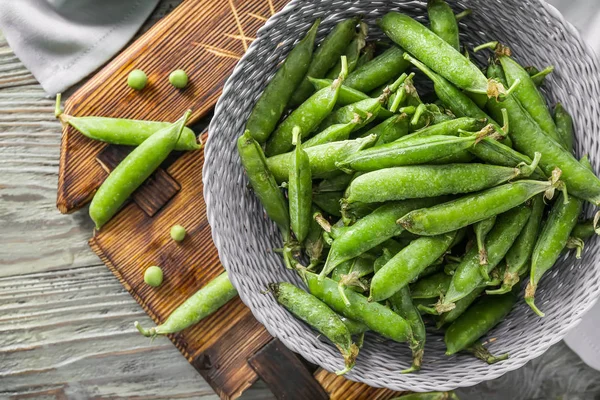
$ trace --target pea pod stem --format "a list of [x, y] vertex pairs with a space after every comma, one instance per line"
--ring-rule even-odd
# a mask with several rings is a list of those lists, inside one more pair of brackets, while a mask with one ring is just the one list
[[491, 365], [501, 361], [507, 360], [509, 357], [509, 353], [506, 353], [499, 356], [495, 356], [490, 353], [488, 349], [484, 347], [482, 343], [476, 343], [470, 347], [465, 350], [472, 354], [477, 358], [486, 362], [486, 363]]
[[477, 46], [473, 48], [473, 52], [478, 52], [484, 49], [495, 49], [498, 45], [499, 42], [497, 41], [492, 41]]
[[472, 14], [472, 10], [470, 9], [466, 9], [454, 15], [457, 21], [458, 22], [459, 22], [466, 17]]

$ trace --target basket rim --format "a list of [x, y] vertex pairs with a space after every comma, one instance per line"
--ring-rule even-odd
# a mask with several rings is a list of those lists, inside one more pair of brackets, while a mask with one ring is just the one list
[[[209, 126], [209, 131], [216, 131], [217, 116], [225, 111], [223, 99], [235, 92], [235, 88], [232, 84], [243, 72], [244, 65], [248, 59], [252, 57], [257, 49], [263, 34], [280, 20], [288, 17], [299, 6], [312, 3], [310, 0], [291, 0], [282, 10], [272, 15], [262, 27], [257, 31], [257, 38], [238, 62], [226, 82], [222, 93], [216, 104], [213, 117]], [[437, 385], [437, 390], [444, 391], [473, 386], [485, 381], [496, 379], [509, 372], [523, 367], [527, 362], [540, 356], [556, 343], [564, 339], [565, 335], [582, 321], [583, 316], [593, 307], [600, 298], [598, 296], [590, 300], [586, 306], [578, 311], [579, 315], [570, 325], [566, 326], [558, 333], [538, 347], [537, 351], [529, 353], [525, 362], [512, 364], [502, 369], [494, 369], [483, 375], [481, 379], [476, 382], [468, 381], [455, 385]], [[230, 271], [229, 261], [228, 257], [222, 257], [220, 231], [212, 228], [217, 217], [211, 204], [211, 184], [208, 183], [214, 167], [216, 170], [219, 162], [211, 163], [210, 161], [213, 150], [211, 146], [211, 135], [209, 134], [205, 147], [205, 155], [203, 171], [203, 177], [204, 187], [203, 194], [206, 201], [206, 210], [208, 222], [211, 227], [211, 234], [225, 270]], [[572, 36], [590, 58], [592, 63], [600, 70], [600, 59], [593, 49], [582, 37], [580, 32], [568, 21], [564, 17], [560, 11], [550, 4], [543, 0], [530, 0], [546, 10], [553, 23], [565, 29], [567, 35]], [[278, 331], [268, 323], [262, 315], [254, 310], [251, 302], [244, 291], [239, 291], [239, 295], [243, 303], [248, 306], [254, 316], [267, 330], [273, 337], [277, 338], [289, 349], [301, 355], [309, 361], [316, 364], [325, 369], [315, 357], [293, 341], [285, 337], [281, 337]], [[387, 387], [367, 378], [352, 374], [344, 376], [350, 380], [381, 388]], [[418, 392], [423, 390], [407, 381], [406, 385], [407, 389]], [[234, 287], [239, 287], [236, 274], [228, 274]], [[600, 293], [600, 286], [596, 291]]]

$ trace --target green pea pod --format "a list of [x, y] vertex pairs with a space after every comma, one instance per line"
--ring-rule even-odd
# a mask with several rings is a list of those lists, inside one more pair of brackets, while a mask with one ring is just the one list
[[299, 130], [294, 130], [294, 140], [296, 147], [291, 162], [289, 174], [288, 193], [291, 227], [299, 243], [303, 243], [308, 233], [312, 217], [311, 209], [312, 201], [312, 181], [309, 157], [302, 148]]
[[593, 220], [590, 219], [579, 223], [573, 228], [573, 230], [571, 233], [571, 237], [575, 237], [583, 240], [591, 238], [592, 236], [600, 234], [598, 229], [595, 225]]
[[364, 324], [360, 322], [341, 316], [340, 317], [341, 320], [348, 329], [351, 335], [358, 335], [364, 333], [370, 329]]
[[401, 372], [402, 373], [408, 373], [420, 370], [421, 368], [426, 338], [426, 331], [424, 323], [420, 313], [412, 300], [409, 287], [405, 286], [389, 298], [389, 302], [392, 309], [394, 311], [409, 323], [415, 340], [417, 344], [416, 346], [411, 348], [413, 360], [411, 367]]
[[457, 21], [454, 12], [446, 2], [442, 0], [428, 0], [427, 4], [427, 8], [430, 24], [430, 30], [459, 52], [460, 50], [459, 31]]
[[294, 92], [289, 102], [288, 107], [292, 108], [298, 106], [303, 103], [310, 97], [314, 90], [312, 85], [307, 77], [324, 78], [327, 73], [340, 59], [344, 54], [349, 43], [355, 38], [356, 34], [355, 28], [358, 22], [358, 18], [353, 18], [339, 22], [323, 40], [319, 47], [315, 50], [306, 75]]
[[368, 93], [378, 87], [384, 85], [397, 77], [407, 69], [409, 64], [403, 57], [404, 51], [398, 47], [392, 46], [380, 55], [358, 68], [347, 77], [344, 85], [360, 91], [364, 93]]
[[535, 66], [528, 66], [524, 68], [530, 76], [535, 85], [539, 87], [543, 85], [546, 77], [548, 75], [554, 71], [554, 66], [547, 66], [543, 71], [538, 70]]
[[482, 139], [480, 133], [467, 137], [435, 136], [415, 139], [410, 141], [390, 143], [356, 152], [337, 164], [338, 168], [347, 172], [356, 171], [372, 171], [399, 166], [425, 164], [438, 159], [467, 149], [473, 146]]
[[323, 144], [340, 141], [344, 141], [349, 139], [350, 135], [360, 124], [360, 119], [357, 114], [356, 117], [353, 121], [343, 124], [338, 124], [332, 125], [309, 139], [303, 144], [303, 148], [308, 148]]
[[561, 137], [557, 132], [557, 128], [544, 98], [526, 70], [510, 57], [506, 55], [500, 55], [498, 57], [503, 69], [507, 84], [512, 85], [518, 80], [520, 81], [513, 91], [513, 95], [520, 103], [527, 112], [545, 133], [559, 143], [566, 146]]
[[431, 237], [422, 237], [413, 241], [398, 253], [375, 274], [371, 281], [370, 300], [375, 301], [381, 301], [387, 299], [418, 277], [420, 273], [447, 252], [456, 235], [456, 231], [454, 233]]
[[363, 48], [362, 53], [357, 61], [356, 65], [355, 70], [362, 67], [364, 65], [374, 59], [376, 46], [372, 43], [367, 43], [365, 47]]
[[307, 236], [304, 242], [304, 249], [310, 261], [309, 269], [316, 267], [322, 260], [323, 251], [325, 246], [323, 236], [323, 228], [319, 224], [314, 217], [322, 212], [316, 206], [312, 206], [312, 217]]
[[382, 100], [369, 98], [365, 100], [342, 107], [335, 111], [325, 118], [319, 127], [320, 130], [328, 129], [331, 125], [352, 122], [357, 114], [361, 117], [361, 124], [357, 127], [363, 127], [374, 119], [382, 109]]
[[319, 279], [319, 276], [303, 269], [301, 273], [309, 289], [310, 293], [317, 297], [338, 313], [346, 317], [365, 324], [370, 330], [380, 334], [389, 339], [399, 342], [408, 342], [413, 345], [414, 339], [410, 326], [407, 321], [387, 307], [375, 302], [368, 302], [366, 297], [353, 291], [346, 289], [345, 294], [351, 302], [348, 307], [343, 298], [337, 289], [338, 283], [328, 278]]
[[339, 192], [344, 192], [354, 177], [353, 175], [345, 174], [341, 174], [328, 179], [323, 180], [317, 185], [316, 193]]
[[133, 193], [160, 165], [167, 157], [175, 147], [190, 115], [192, 111], [188, 111], [179, 120], [165, 128], [153, 134], [132, 151], [108, 176], [95, 194], [89, 208], [89, 214], [94, 222], [98, 230], [113, 217], [124, 203]]
[[573, 120], [571, 116], [564, 108], [561, 103], [557, 103], [554, 110], [554, 117], [558, 135], [561, 137], [562, 141], [565, 145], [565, 147], [568, 151], [572, 151], [574, 147], [574, 140], [575, 136], [574, 131]]
[[461, 351], [466, 350], [475, 343], [499, 323], [503, 321], [516, 303], [518, 298], [513, 292], [500, 296], [486, 296], [470, 307], [456, 320], [450, 325], [446, 331], [444, 339], [447, 349], [446, 354], [451, 355]]
[[400, 114], [398, 115], [394, 115], [369, 130], [365, 135], [369, 135], [373, 134], [377, 136], [377, 141], [374, 146], [374, 147], [393, 142], [408, 134], [408, 130], [409, 116], [405, 114]]
[[[290, 222], [288, 204], [269, 169], [264, 154], [260, 145], [252, 137], [248, 130], [238, 140], [237, 146], [241, 161], [249, 179], [255, 194], [256, 194], [270, 219], [276, 223], [282, 233], [284, 242], [288, 242], [290, 235]], [[290, 160], [287, 171], [289, 173]]]
[[582, 200], [574, 197], [570, 198], [566, 205], [561, 196], [559, 197], [552, 207], [547, 220], [543, 228], [535, 245], [531, 259], [531, 265], [530, 280], [527, 286], [525, 296], [525, 300], [532, 309], [537, 314], [541, 317], [545, 315], [535, 306], [534, 299], [535, 293], [540, 280], [545, 273], [555, 264], [566, 245], [572, 230], [576, 226], [578, 218], [581, 213], [583, 206]]
[[441, 272], [419, 280], [410, 285], [411, 298], [416, 299], [427, 299], [438, 298], [446, 293], [451, 282], [451, 277], [442, 272]]
[[538, 158], [531, 166], [524, 165], [514, 168], [473, 163], [469, 164], [427, 165], [393, 167], [365, 173], [355, 178], [349, 185], [343, 202], [348, 205], [358, 202], [367, 203], [414, 198], [433, 197], [442, 195], [474, 192], [496, 186], [516, 178], [529, 176], [535, 169]]
[[487, 269], [484, 267], [487, 263], [487, 252], [485, 248], [485, 239], [487, 235], [494, 225], [496, 220], [496, 215], [478, 222], [473, 225], [473, 229], [476, 237], [477, 246], [479, 251], [480, 264], [481, 266], [480, 271], [484, 279], [489, 280], [489, 277], [487, 273]]
[[[358, 90], [351, 88], [346, 85], [341, 85], [340, 91], [337, 102], [337, 106], [344, 106], [348, 105], [364, 100], [371, 99], [371, 97], [364, 93]], [[331, 86], [333, 80], [329, 79], [318, 79], [310, 77], [309, 76], [309, 80], [317, 90], [320, 90], [327, 87]]]
[[[368, 25], [363, 22], [360, 22], [358, 32], [355, 37], [350, 43], [346, 49], [345, 54], [347, 58], [348, 62], [348, 71], [349, 73], [353, 72], [356, 68], [361, 55], [361, 51], [362, 51], [366, 44], [365, 39], [368, 33]], [[327, 77], [331, 79], [335, 79], [341, 71], [342, 66], [340, 61], [328, 72]]]
[[[289, 115], [277, 128], [273, 133], [267, 142], [265, 151], [268, 157], [284, 153], [292, 149], [291, 141], [293, 128], [298, 126], [303, 136], [307, 136], [320, 126], [321, 123], [331, 112], [336, 104], [340, 89], [345, 76], [346, 70], [344, 69], [339, 78], [334, 81], [330, 87], [320, 90], [314, 94]], [[351, 118], [344, 122], [351, 122]]]
[[355, 224], [344, 229], [341, 234], [334, 240], [325, 265], [319, 276], [325, 277], [337, 266], [343, 262], [356, 257], [391, 238], [398, 235], [403, 229], [395, 223], [396, 220], [410, 211], [420, 207], [437, 203], [441, 200], [438, 198], [433, 198], [429, 199], [419, 199], [387, 204], [378, 208], [370, 214], [359, 220]]
[[[514, 143], [515, 149], [530, 157], [536, 152], [540, 152], [543, 156], [539, 165], [546, 175], [550, 176], [555, 168], [559, 168], [562, 172], [561, 178], [567, 186], [570, 193], [595, 205], [600, 205], [600, 179], [578, 161], [570, 152], [565, 150], [561, 145], [543, 132], [523, 107], [510, 93], [502, 102], [502, 107], [507, 110], [509, 116], [511, 128], [511, 136]], [[497, 114], [498, 110], [490, 108], [492, 115]], [[493, 103], [488, 102], [488, 107]]]
[[246, 123], [246, 127], [250, 132], [254, 139], [260, 143], [264, 143], [275, 129], [288, 103], [307, 73], [312, 58], [315, 38], [320, 21], [318, 18], [304, 38], [291, 51], [284, 62], [273, 77], [257, 101]]
[[455, 307], [451, 310], [449, 312], [443, 313], [437, 318], [436, 324], [436, 328], [438, 329], [453, 322], [465, 312], [470, 306], [483, 292], [488, 285], [482, 285], [477, 288], [470, 293], [466, 296], [459, 300], [455, 302]]
[[152, 337], [179, 332], [197, 323], [215, 312], [232, 299], [237, 296], [237, 291], [230, 282], [227, 272], [223, 272], [195, 293], [173, 311], [164, 323], [156, 327], [145, 329], [136, 321], [135, 326], [142, 335]]
[[426, 393], [412, 393], [407, 395], [403, 395], [390, 400], [459, 400], [458, 396], [453, 392], [428, 392]]
[[528, 270], [534, 246], [539, 233], [545, 206], [542, 194], [532, 198], [532, 212], [526, 226], [525, 226], [517, 239], [506, 255], [505, 259], [507, 266], [506, 270], [504, 274], [502, 287], [496, 290], [487, 290], [486, 294], [501, 294], [508, 293], [519, 281], [521, 276], [525, 274]]
[[313, 194], [312, 198], [315, 204], [325, 211], [329, 215], [337, 217], [342, 217], [340, 203], [343, 196], [343, 192], [326, 192], [324, 193], [317, 193]]
[[[485, 244], [488, 254], [487, 273], [491, 272], [502, 260], [526, 224], [531, 213], [531, 209], [527, 204], [514, 208], [498, 216], [496, 223], [486, 238]], [[466, 254], [452, 277], [452, 280], [447, 292], [443, 298], [436, 306], [436, 310], [440, 313], [447, 312], [455, 308], [455, 302], [467, 296], [472, 292], [485, 283], [479, 269], [479, 256], [477, 247], [473, 247]]]
[[[329, 178], [337, 175], [341, 172], [337, 169], [336, 163], [343, 160], [364, 148], [373, 145], [378, 137], [372, 136], [351, 140], [341, 141], [328, 143], [307, 148], [305, 150], [309, 157], [311, 170], [313, 179]], [[288, 180], [290, 166], [293, 152], [291, 152], [267, 158], [266, 162], [269, 169], [278, 182], [283, 182]]]
[[[486, 94], [488, 90], [488, 80], [476, 65], [472, 63], [459, 52], [441, 38], [420, 23], [408, 16], [397, 12], [390, 12], [380, 20], [379, 25], [387, 36], [430, 68], [460, 88], [470, 92]], [[494, 90], [492, 81], [489, 89]]]
[[335, 372], [339, 375], [344, 374], [352, 369], [359, 351], [358, 347], [353, 342], [348, 328], [336, 313], [324, 303], [316, 297], [306, 292], [287, 282], [273, 283], [269, 285], [270, 290], [276, 300], [295, 316], [303, 321], [329, 339], [340, 351], [344, 357], [345, 369]]
[[436, 235], [453, 231], [505, 212], [524, 203], [529, 199], [537, 194], [545, 192], [551, 194], [556, 186], [562, 187], [562, 182], [549, 182], [526, 180], [522, 180], [501, 185], [481, 192], [468, 195], [453, 201], [428, 208], [412, 211], [397, 221], [407, 230], [418, 235]]
[[486, 124], [486, 119], [478, 119], [467, 117], [462, 117], [445, 121], [420, 129], [408, 135], [399, 138], [398, 141], [412, 140], [421, 137], [439, 136], [443, 135], [450, 136], [458, 136], [461, 131], [467, 131], [471, 132], [478, 131], [484, 128]]
[[[87, 137], [91, 139], [117, 145], [138, 146], [155, 133], [172, 126], [172, 124], [167, 122], [146, 121], [117, 118], [99, 117], [94, 116], [78, 117], [64, 114], [60, 108], [60, 102], [61, 96], [59, 92], [57, 96], [56, 110], [55, 115], [60, 120], [63, 125], [68, 124]], [[199, 149], [203, 146], [197, 143], [196, 135], [190, 128], [184, 127], [174, 149], [182, 151]]]

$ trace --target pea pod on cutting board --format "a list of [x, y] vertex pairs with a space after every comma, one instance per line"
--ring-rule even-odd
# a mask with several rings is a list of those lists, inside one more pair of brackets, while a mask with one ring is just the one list
[[288, 105], [292, 108], [303, 103], [313, 92], [313, 85], [308, 81], [308, 77], [319, 78], [323, 78], [327, 73], [340, 59], [344, 54], [349, 44], [356, 37], [356, 26], [358, 22], [358, 18], [352, 18], [340, 22], [333, 28], [314, 52], [305, 77], [294, 91]]
[[282, 234], [284, 242], [288, 242], [290, 238], [290, 221], [288, 204], [283, 195], [275, 179], [271, 173], [261, 147], [257, 141], [255, 141], [248, 130], [238, 140], [237, 146], [241, 161], [254, 192], [260, 201], [270, 219], [276, 223]]
[[347, 327], [337, 314], [324, 303], [314, 296], [306, 292], [287, 282], [273, 283], [269, 285], [271, 292], [277, 301], [298, 318], [305, 322], [329, 339], [340, 351], [344, 357], [345, 369], [336, 372], [339, 376], [352, 369], [359, 351], [358, 347], [352, 342], [351, 334]]
[[[373, 145], [377, 139], [375, 135], [351, 140], [333, 142], [306, 148], [305, 151], [308, 155], [313, 179], [324, 178], [330, 178], [342, 173], [337, 168], [336, 163], [343, 160], [364, 148]], [[283, 182], [288, 180], [290, 166], [293, 152], [290, 152], [267, 158], [266, 163], [270, 171], [278, 182]]]
[[539, 155], [532, 165], [524, 165], [514, 168], [474, 163], [464, 164], [404, 166], [382, 169], [365, 173], [355, 178], [349, 185], [345, 195], [345, 203], [350, 205], [357, 202], [365, 203], [439, 196], [447, 194], [454, 194], [474, 192], [493, 187], [511, 180], [522, 177], [528, 177], [534, 171], [539, 160]]
[[306, 35], [290, 52], [284, 62], [270, 81], [256, 103], [246, 123], [246, 127], [250, 132], [254, 139], [263, 144], [269, 137], [274, 130], [286, 107], [296, 89], [302, 81], [308, 70], [311, 60], [313, 52], [315, 37], [321, 19], [317, 19]]
[[[117, 145], [138, 146], [154, 134], [164, 129], [169, 128], [173, 124], [166, 122], [150, 121], [115, 118], [90, 116], [78, 117], [64, 114], [60, 108], [61, 94], [59, 93], [56, 98], [56, 105], [55, 116], [60, 120], [63, 125], [68, 124], [85, 136], [91, 139]], [[185, 150], [196, 150], [202, 147], [198, 142], [195, 134], [189, 127], [184, 127], [173, 150], [187, 151]]]
[[134, 325], [143, 336], [153, 337], [160, 335], [164, 335], [181, 331], [197, 323], [212, 314], [229, 301], [237, 296], [237, 291], [231, 283], [228, 277], [227, 272], [223, 272], [199, 290], [173, 311], [169, 316], [165, 322], [158, 326], [148, 329], [142, 328], [136, 320]]
[[175, 147], [192, 111], [187, 111], [184, 116], [174, 123], [153, 134], [132, 151], [109, 175], [96, 192], [89, 208], [89, 214], [94, 222], [98, 230], [113, 217], [124, 203], [131, 195], [160, 165], [167, 157]]
[[272, 134], [266, 144], [265, 152], [268, 156], [272, 156], [284, 153], [292, 149], [292, 131], [294, 127], [298, 126], [303, 136], [307, 136], [314, 131], [331, 112], [336, 104], [341, 85], [347, 73], [345, 57], [342, 57], [344, 67], [339, 78], [333, 81], [332, 85], [315, 93], [290, 114], [277, 128]]

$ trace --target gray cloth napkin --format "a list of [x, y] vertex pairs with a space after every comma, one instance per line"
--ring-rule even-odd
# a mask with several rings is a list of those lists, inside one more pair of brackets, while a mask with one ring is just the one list
[[159, 0], [0, 0], [0, 28], [9, 44], [17, 56], [30, 71], [49, 95], [53, 95], [66, 89], [82, 79], [102, 65], [126, 45], [154, 9]]

